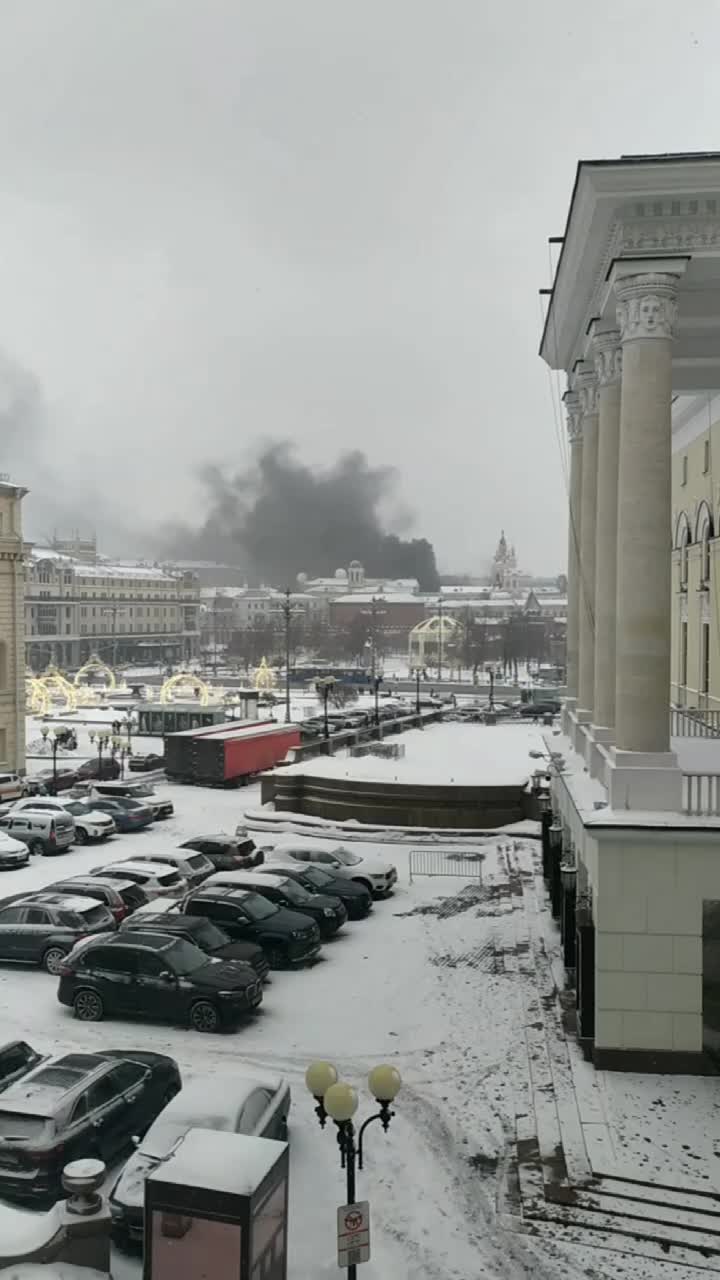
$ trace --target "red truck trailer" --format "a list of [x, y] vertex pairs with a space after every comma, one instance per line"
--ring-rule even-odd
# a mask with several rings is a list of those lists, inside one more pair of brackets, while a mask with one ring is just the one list
[[249, 777], [271, 767], [284, 759], [289, 750], [300, 745], [300, 730], [298, 726], [269, 723], [258, 723], [241, 726], [231, 724], [165, 736], [165, 770], [168, 777], [180, 781], [208, 785], [232, 786], [241, 784]]

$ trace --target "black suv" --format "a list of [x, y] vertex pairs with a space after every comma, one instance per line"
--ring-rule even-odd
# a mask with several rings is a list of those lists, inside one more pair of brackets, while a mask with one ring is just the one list
[[183, 843], [178, 847], [195, 850], [206, 855], [213, 864], [215, 871], [225, 871], [247, 869], [259, 866], [264, 862], [264, 853], [258, 849], [251, 838], [231, 836], [226, 833], [220, 833], [215, 835], [196, 837]]
[[184, 899], [181, 909], [185, 914], [206, 917], [219, 926], [234, 940], [256, 942], [262, 946], [272, 968], [282, 968], [288, 965], [300, 965], [316, 956], [321, 945], [319, 928], [309, 916], [277, 906], [258, 893], [219, 886], [209, 887], [207, 883]]
[[262, 874], [268, 873], [278, 875], [294, 881], [311, 894], [332, 895], [340, 900], [346, 909], [349, 920], [364, 919], [373, 908], [373, 898], [364, 885], [338, 877], [317, 865], [296, 863], [292, 866], [274, 862], [261, 869]]
[[208, 955], [216, 958], [243, 963], [251, 967], [257, 977], [265, 980], [269, 973], [269, 964], [261, 947], [254, 943], [237, 941], [233, 942], [227, 934], [204, 916], [194, 916], [168, 911], [159, 911], [155, 914], [143, 911], [138, 915], [127, 918], [121, 928], [122, 933], [146, 932], [159, 933], [182, 938], [198, 947]]
[[176, 1062], [161, 1054], [129, 1050], [104, 1050], [97, 1053], [73, 1053], [43, 1061], [0, 1094], [0, 1195], [32, 1203], [53, 1202], [62, 1195], [61, 1176], [65, 1164], [81, 1158], [97, 1158], [109, 1163], [131, 1144], [133, 1134], [143, 1134], [182, 1085]]
[[236, 872], [230, 877], [237, 886], [259, 894], [278, 906], [310, 916], [318, 926], [322, 939], [327, 940], [334, 936], [347, 920], [347, 911], [338, 897], [320, 893], [311, 894], [295, 881], [285, 876], [280, 869], [269, 867], [256, 872]]
[[99, 1021], [107, 1014], [135, 1014], [161, 1021], [182, 1022], [200, 1032], [214, 1032], [237, 1023], [241, 1017], [257, 1009], [263, 998], [262, 983], [250, 966], [230, 961], [211, 961], [205, 953], [187, 941], [166, 934], [123, 931], [112, 938], [93, 940], [80, 946], [61, 964], [58, 1001], [73, 1008], [76, 1018], [85, 1021]]
[[90, 875], [74, 877], [48, 886], [48, 891], [68, 896], [79, 896], [93, 898], [107, 906], [118, 924], [128, 915], [148, 902], [147, 896], [140, 886], [131, 881], [108, 879], [104, 880], [97, 876]]
[[73, 896], [44, 891], [0, 903], [0, 961], [40, 965], [56, 976], [65, 957], [80, 939], [93, 935], [115, 930], [117, 926], [111, 912], [106, 906], [80, 894]]

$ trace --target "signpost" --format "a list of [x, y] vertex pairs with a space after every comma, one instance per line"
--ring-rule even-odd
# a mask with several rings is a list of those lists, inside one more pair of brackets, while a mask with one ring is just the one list
[[343, 1268], [353, 1268], [358, 1264], [366, 1262], [370, 1259], [370, 1218], [369, 1201], [364, 1201], [339, 1207], [337, 1213], [338, 1267]]

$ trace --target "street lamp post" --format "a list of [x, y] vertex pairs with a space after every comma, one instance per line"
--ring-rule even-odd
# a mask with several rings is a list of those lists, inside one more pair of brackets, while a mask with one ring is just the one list
[[421, 670], [419, 666], [416, 670], [416, 714], [420, 715], [421, 710], [420, 697], [420, 690]]
[[292, 605], [290, 588], [285, 588], [283, 605], [276, 609], [269, 612], [282, 615], [284, 619], [285, 639], [285, 662], [286, 666], [285, 685], [285, 723], [289, 723], [291, 718], [290, 693], [291, 630], [292, 618], [304, 614], [304, 609], [299, 606]]
[[442, 682], [443, 652], [443, 600], [441, 596], [438, 599], [438, 682]]
[[371, 661], [371, 681], [375, 681], [377, 662], [377, 618], [385, 615], [387, 611], [377, 607], [384, 601], [374, 596], [371, 601], [371, 606], [369, 610], [361, 610], [362, 616], [369, 616], [371, 619], [370, 627]]
[[374, 722], [376, 727], [379, 726], [380, 721], [379, 712], [379, 688], [383, 680], [383, 676], [373, 676], [374, 696]]
[[[57, 732], [53, 731], [50, 741], [50, 745], [52, 756], [52, 794], [57, 795], [57, 754], [60, 743], [60, 738]], [[48, 726], [42, 726], [41, 733], [44, 741], [47, 741], [49, 734]]]
[[[337, 1140], [340, 1153], [341, 1167], [346, 1171], [346, 1202], [348, 1206], [356, 1203], [356, 1169], [363, 1170], [363, 1139], [368, 1126], [378, 1119], [386, 1133], [395, 1112], [390, 1108], [402, 1085], [401, 1075], [394, 1066], [380, 1065], [369, 1071], [368, 1082], [370, 1092], [379, 1104], [379, 1110], [367, 1118], [356, 1131], [353, 1119], [358, 1107], [358, 1095], [353, 1086], [338, 1079], [338, 1071], [332, 1063], [319, 1061], [311, 1064], [306, 1071], [306, 1084], [316, 1103], [315, 1109], [320, 1125], [323, 1129], [329, 1116], [337, 1127]], [[347, 1268], [348, 1280], [357, 1280], [357, 1263], [351, 1260]]]
[[331, 690], [336, 682], [336, 678], [328, 676], [317, 680], [315, 685], [316, 691], [321, 697], [323, 704], [324, 726], [324, 736], [327, 741], [329, 737], [328, 701]]
[[97, 738], [98, 762], [98, 779], [102, 780], [102, 764], [103, 752], [110, 742], [111, 736], [109, 732], [104, 730], [96, 733], [92, 730], [89, 734], [91, 745]]

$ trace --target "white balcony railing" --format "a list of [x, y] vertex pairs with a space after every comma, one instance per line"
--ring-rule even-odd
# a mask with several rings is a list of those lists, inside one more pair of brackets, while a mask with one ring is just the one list
[[691, 816], [710, 817], [720, 817], [720, 773], [683, 773], [682, 779], [683, 793], [683, 812]]
[[694, 709], [674, 707], [670, 711], [670, 731], [671, 737], [687, 737], [720, 738], [720, 709]]

